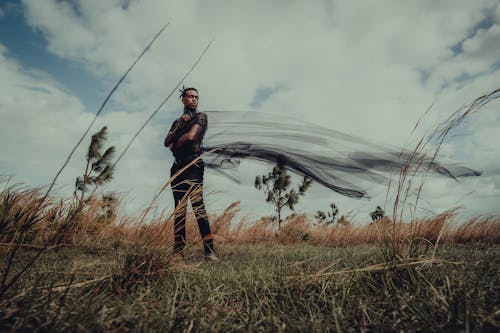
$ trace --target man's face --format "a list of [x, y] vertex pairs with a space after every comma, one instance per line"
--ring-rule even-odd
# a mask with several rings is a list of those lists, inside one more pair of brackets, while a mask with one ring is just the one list
[[182, 98], [182, 102], [186, 108], [192, 109], [196, 109], [198, 105], [199, 99], [199, 97], [197, 91], [193, 90], [189, 90], [184, 94], [186, 95]]

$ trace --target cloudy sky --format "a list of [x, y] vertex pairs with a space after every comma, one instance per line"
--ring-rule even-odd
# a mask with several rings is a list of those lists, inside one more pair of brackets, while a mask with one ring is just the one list
[[[274, 1], [196, 0], [169, 1], [165, 0], [27, 0], [23, 1], [1, 0], [0, 8], [0, 175], [13, 175], [13, 181], [27, 185], [46, 185], [50, 182], [88, 125], [110, 89], [161, 27], [169, 21], [169, 26], [124, 82], [92, 129], [93, 133], [106, 124], [110, 132], [109, 144], [121, 152], [132, 136], [184, 75], [210, 40], [214, 42], [196, 69], [184, 82], [200, 89], [200, 110], [249, 110], [288, 115], [379, 143], [411, 147], [430, 129], [460, 107], [500, 87], [500, 3], [494, 0], [350, 1], [325, 0], [321, 1], [278, 0]], [[465, 215], [500, 213], [500, 158], [498, 144], [500, 140], [500, 104], [497, 99], [468, 119], [450, 135], [441, 152], [444, 158], [484, 172], [482, 176], [455, 181], [438, 177], [427, 178], [417, 214], [438, 213], [453, 207], [462, 207]], [[114, 180], [106, 189], [122, 192], [129, 210], [136, 212], [146, 205], [167, 180], [172, 158], [162, 143], [171, 122], [181, 111], [180, 100], [172, 97], [145, 129], [119, 164]], [[264, 203], [264, 195], [253, 188], [254, 176], [268, 171], [270, 166], [244, 162], [240, 169], [241, 184], [236, 184], [209, 171], [206, 176], [207, 209], [216, 213], [235, 200], [240, 200], [243, 212], [253, 216], [272, 214], [272, 207]], [[391, 207], [390, 199], [386, 203], [387, 183], [367, 188], [372, 197], [370, 201], [344, 198], [315, 184], [296, 208], [298, 212], [311, 214], [335, 201], [342, 214], [349, 213], [362, 223], [368, 221], [368, 213], [378, 205]], [[85, 150], [90, 139], [86, 139], [58, 180], [55, 195], [72, 193], [75, 177], [83, 173]], [[159, 210], [172, 208], [173, 200], [168, 190], [156, 204]], [[410, 134], [420, 118], [419, 128]]]

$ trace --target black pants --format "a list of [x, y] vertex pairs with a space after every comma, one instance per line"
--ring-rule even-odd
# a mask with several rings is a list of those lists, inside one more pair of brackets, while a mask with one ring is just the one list
[[[186, 233], [185, 229], [187, 205], [188, 199], [190, 200], [194, 213], [196, 217], [204, 245], [204, 253], [209, 254], [214, 251], [213, 240], [208, 219], [203, 200], [203, 184], [204, 164], [201, 159], [184, 171], [173, 180], [171, 184], [175, 203], [174, 234], [174, 253], [179, 253], [184, 249], [185, 245]], [[191, 162], [191, 160], [176, 160], [171, 169], [171, 177], [178, 171]]]

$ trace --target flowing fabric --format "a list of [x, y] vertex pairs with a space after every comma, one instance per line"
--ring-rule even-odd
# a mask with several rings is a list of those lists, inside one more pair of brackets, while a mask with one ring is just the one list
[[209, 122], [203, 150], [212, 152], [203, 157], [206, 165], [236, 182], [238, 180], [226, 170], [237, 168], [241, 159], [265, 162], [273, 166], [279, 163], [298, 175], [304, 176], [340, 194], [354, 198], [369, 198], [368, 192], [360, 185], [365, 181], [377, 183], [387, 183], [389, 174], [403, 170], [415, 175], [431, 171], [440, 175], [456, 179], [462, 177], [479, 176], [482, 172], [457, 164], [448, 164], [438, 161], [435, 154], [449, 131], [460, 124], [463, 119], [486, 104], [500, 97], [500, 89], [480, 97], [471, 103], [459, 109], [420, 142], [425, 146], [430, 142], [436, 143], [438, 148], [431, 154], [424, 153], [422, 149], [411, 150], [385, 145], [376, 144], [358, 137], [289, 117], [253, 111], [207, 111]]

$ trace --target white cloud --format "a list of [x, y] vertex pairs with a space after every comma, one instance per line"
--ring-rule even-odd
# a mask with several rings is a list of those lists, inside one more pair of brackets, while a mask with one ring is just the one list
[[[110, 85], [121, 75], [163, 23], [170, 20], [171, 25], [135, 69], [114, 98], [119, 103], [115, 110], [107, 110], [100, 122], [110, 127], [114, 144], [124, 146], [133, 133], [188, 69], [209, 40], [215, 38], [214, 44], [187, 82], [200, 88], [202, 109], [248, 109], [259, 88], [281, 87], [260, 105], [255, 105], [260, 111], [285, 113], [321, 125], [374, 140], [399, 146], [408, 142], [409, 133], [431, 103], [436, 103], [413, 137], [413, 142], [429, 127], [444, 119], [461, 105], [499, 86], [499, 71], [490, 67], [500, 60], [498, 20], [500, 13], [495, 1], [366, 1], [362, 3], [345, 1], [220, 1], [216, 2], [196, 1], [169, 2], [161, 1], [132, 1], [126, 10], [121, 6], [122, 2], [90, 0], [77, 2], [24, 0], [27, 22], [41, 31], [47, 39], [49, 51], [60, 57], [77, 61]], [[25, 146], [34, 142], [22, 120], [44, 114], [43, 121], [60, 117], [56, 110], [64, 112], [64, 119], [82, 119], [77, 122], [60, 120], [51, 131], [56, 133], [62, 124], [68, 131], [60, 142], [74, 142], [74, 133], [80, 133], [90, 116], [77, 99], [71, 96], [50, 79], [32, 77], [4, 57], [0, 71], [10, 67], [10, 75], [24, 82], [24, 87], [36, 86], [38, 91], [10, 84], [10, 96], [24, 99], [23, 116], [9, 116], [8, 121], [18, 127], [11, 135], [23, 133]], [[168, 174], [169, 158], [161, 146], [163, 135], [179, 106], [173, 98], [165, 108], [165, 112], [154, 120], [123, 160], [116, 182], [128, 190], [137, 188], [138, 197], [148, 196]], [[498, 114], [498, 104], [474, 117], [469, 126], [470, 139], [462, 146], [460, 140], [454, 139], [448, 145], [448, 152], [463, 150], [458, 156], [472, 157], [464, 163], [479, 169], [492, 168], [498, 161], [498, 153], [483, 133], [495, 135], [500, 119], [488, 116]], [[445, 207], [458, 199], [455, 193], [459, 187], [471, 193], [482, 181], [467, 181], [457, 184], [432, 178], [426, 191], [428, 206]], [[368, 203], [339, 198], [321, 189], [311, 190], [310, 196], [320, 198], [309, 202], [306, 195], [303, 206], [312, 212], [334, 200], [348, 207], [370, 211], [385, 198], [385, 189], [374, 188], [377, 197]], [[214, 183], [208, 182], [213, 190], [239, 194], [244, 188], [213, 177]], [[472, 33], [475, 26], [485, 18], [485, 11], [496, 9], [496, 24], [487, 29]], [[249, 181], [245, 196], [251, 202], [261, 200]], [[455, 56], [451, 48], [463, 40], [463, 53]], [[499, 211], [486, 203], [477, 212]], [[491, 189], [492, 197], [500, 198], [498, 186]], [[9, 162], [8, 167], [21, 171], [18, 162]], [[248, 165], [243, 171], [253, 175], [257, 172]], [[37, 136], [52, 141], [46, 131]], [[496, 180], [485, 173], [484, 182]], [[465, 74], [469, 75], [467, 81], [456, 81]], [[68, 152], [68, 147], [57, 146], [59, 151]], [[40, 146], [56, 143], [39, 141]], [[423, 73], [428, 73], [428, 78], [423, 81]]]
[[488, 30], [482, 29], [477, 32], [474, 37], [469, 39], [464, 42], [463, 46], [464, 52], [468, 56], [483, 59], [487, 61], [487, 63], [494, 63], [498, 61], [498, 46], [500, 43], [500, 26], [496, 25], [491, 26]]
[[[0, 75], [4, 78], [0, 83], [0, 120], [2, 118], [0, 136], [0, 156], [1, 174], [14, 174], [16, 181], [31, 185], [45, 185], [50, 182], [93, 117], [91, 113], [87, 112], [79, 100], [65, 91], [48, 75], [27, 70], [23, 68], [15, 61], [5, 56], [5, 47], [0, 44]], [[157, 145], [156, 139], [164, 135], [150, 128], [147, 133], [139, 138], [130, 150], [130, 156], [125, 156], [116, 177], [119, 191], [129, 192], [134, 191], [141, 199], [142, 203], [152, 197], [151, 190], [158, 186], [158, 179], [166, 179], [166, 173], [162, 169], [166, 159], [166, 153], [160, 149], [148, 149]], [[91, 133], [95, 132], [104, 125], [108, 125], [110, 133], [108, 145], [115, 145], [118, 151], [122, 151], [131, 137], [131, 129], [136, 129], [144, 120], [144, 115], [124, 112], [114, 112], [109, 114], [104, 114], [94, 127]], [[61, 194], [72, 193], [74, 179], [83, 172], [85, 151], [90, 140], [88, 136], [75, 154], [72, 160], [57, 182]]]
[[69, 151], [70, 144], [75, 143], [74, 133], [81, 128], [81, 123], [88, 121], [89, 117], [83, 112], [83, 108], [78, 99], [65, 93], [51, 77], [45, 74], [25, 70], [15, 61], [6, 57], [6, 47], [0, 46], [0, 74], [3, 78], [0, 83], [0, 116], [2, 120], [2, 128], [0, 136], [0, 145], [2, 153], [0, 157], [3, 172], [15, 172], [25, 179], [47, 182], [49, 174], [55, 173], [55, 164], [63, 160], [63, 154]]

